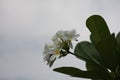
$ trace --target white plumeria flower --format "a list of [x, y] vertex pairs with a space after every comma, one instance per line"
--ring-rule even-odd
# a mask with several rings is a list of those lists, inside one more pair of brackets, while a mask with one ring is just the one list
[[71, 41], [73, 40], [77, 40], [77, 38], [79, 35], [78, 33], [77, 35], [75, 29], [74, 29], [70, 31], [64, 31], [62, 30], [57, 32], [52, 38], [53, 44], [51, 45], [46, 44], [44, 48], [44, 60], [48, 62], [46, 63], [51, 67], [54, 62], [56, 59], [57, 58], [63, 57], [67, 55], [69, 53], [69, 49], [72, 48], [73, 48]]
[[79, 34], [76, 34], [76, 30], [74, 29], [70, 31], [64, 31], [62, 30], [57, 32], [56, 35], [56, 36], [62, 40], [63, 41], [68, 42], [68, 46], [70, 46], [70, 48], [73, 48], [71, 41], [73, 40], [77, 41], [77, 39], [79, 36]]
[[75, 40], [77, 41], [77, 39], [79, 36], [79, 34], [76, 34], [76, 30], [74, 29], [70, 31], [64, 31], [62, 30], [56, 33], [57, 36], [66, 41], [70, 41]]
[[44, 48], [44, 61], [47, 61], [47, 64], [51, 67], [53, 63], [56, 59], [57, 58], [61, 55], [60, 54], [61, 49], [59, 48], [57, 48], [54, 46], [46, 44]]
[[53, 43], [56, 47], [61, 48], [63, 47], [63, 44], [61, 43], [63, 43], [61, 39], [56, 35], [55, 34], [52, 38]]

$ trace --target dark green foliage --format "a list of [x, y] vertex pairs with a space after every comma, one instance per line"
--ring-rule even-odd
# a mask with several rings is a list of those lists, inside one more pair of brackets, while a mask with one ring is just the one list
[[96, 44], [102, 40], [108, 38], [110, 36], [110, 32], [108, 28], [106, 23], [102, 17], [98, 15], [94, 15], [90, 17], [89, 17], [86, 22], [87, 28], [90, 30], [91, 34], [91, 39], [94, 44]]
[[94, 62], [92, 61], [97, 60], [101, 61], [101, 59], [99, 58], [101, 58], [98, 52], [95, 48], [94, 45], [89, 42], [85, 41], [78, 43], [75, 48], [75, 49], [74, 53], [75, 51], [75, 56], [79, 58], [84, 60], [85, 61], [89, 61]]
[[87, 27], [90, 31], [91, 33], [90, 38], [91, 42], [85, 41], [79, 42], [76, 46], [74, 52], [74, 54], [77, 58], [82, 60], [86, 62], [86, 66], [87, 70], [85, 71], [72, 67], [63, 67], [54, 69], [54, 71], [66, 74], [71, 76], [76, 77], [88, 78], [94, 80], [120, 80], [120, 31], [115, 38], [115, 33], [111, 34], [105, 21], [101, 16], [97, 15], [92, 15], [94, 16], [89, 17], [86, 22]]
[[54, 69], [54, 71], [66, 74], [71, 76], [74, 77], [88, 78], [96, 78], [94, 79], [104, 78], [104, 74], [103, 73], [99, 73], [99, 71], [98, 70], [94, 71], [83, 71], [77, 68], [71, 67], [62, 67]]

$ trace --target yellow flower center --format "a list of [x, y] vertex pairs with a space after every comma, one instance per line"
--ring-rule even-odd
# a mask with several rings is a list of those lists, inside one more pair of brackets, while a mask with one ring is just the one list
[[55, 50], [55, 54], [58, 55], [60, 54], [60, 50]]

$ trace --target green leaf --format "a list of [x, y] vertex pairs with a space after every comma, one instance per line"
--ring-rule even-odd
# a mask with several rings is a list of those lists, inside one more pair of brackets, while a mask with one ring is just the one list
[[102, 39], [106, 39], [109, 35], [110, 37], [110, 32], [107, 25], [105, 21], [101, 16], [97, 15], [92, 15], [94, 16], [89, 17], [86, 22], [87, 27], [90, 31], [92, 35], [91, 36], [92, 41], [95, 45], [96, 44], [102, 40]]
[[[110, 74], [107, 69], [101, 69], [100, 66], [99, 66], [95, 64], [90, 62], [86, 62], [86, 67], [88, 71], [96, 71], [96, 69], [99, 73], [104, 74], [104, 79], [105, 80], [109, 80], [110, 78]], [[101, 79], [96, 79], [99, 80], [103, 80]], [[103, 75], [99, 75], [102, 76], [103, 76]], [[93, 80], [94, 80], [94, 79], [93, 78]]]
[[102, 63], [102, 59], [98, 52], [95, 48], [93, 44], [89, 42], [85, 41], [78, 43], [75, 48], [75, 51], [74, 52], [76, 57], [85, 61], [93, 62], [94, 63], [99, 63], [97, 64]]
[[54, 69], [54, 71], [58, 72], [69, 75], [73, 77], [78, 77], [85, 78], [89, 78], [94, 79], [92, 78], [96, 79], [100, 79], [104, 78], [104, 74], [103, 73], [99, 73], [99, 71], [95, 70], [97, 71], [83, 71], [77, 68], [71, 67], [62, 67]]
[[120, 32], [119, 32], [116, 37], [116, 39], [119, 45], [120, 43]]
[[[117, 50], [118, 48], [118, 50], [120, 53], [119, 49], [120, 51], [119, 44], [117, 48], [117, 44], [117, 43], [115, 39], [114, 35], [111, 35], [107, 25], [105, 21], [101, 16], [97, 15], [92, 15], [94, 16], [89, 17], [86, 22], [87, 27], [90, 31], [91, 33], [90, 38], [93, 43], [95, 46], [97, 50], [100, 54], [102, 57], [104, 62], [102, 63], [105, 63], [106, 67], [112, 70], [116, 70], [115, 69], [119, 62], [118, 60], [119, 58], [117, 52], [116, 48]], [[118, 39], [119, 37], [117, 39], [119, 43], [120, 41], [119, 41], [120, 39]]]
[[[74, 53], [75, 51], [75, 55], [76, 57], [85, 61], [92, 61], [92, 60], [89, 56], [85, 51], [85, 49], [83, 49], [82, 45], [84, 45], [84, 43], [90, 43], [86, 41], [85, 42], [81, 42], [76, 45], [75, 49]], [[87, 45], [86, 44], [86, 46], [87, 46]]]
[[[88, 65], [86, 66], [88, 68], [88, 66], [89, 66], [89, 68], [90, 68], [90, 66], [91, 66], [91, 69], [93, 67], [95, 72], [96, 70], [100, 70], [102, 74], [104, 72], [104, 73], [107, 73], [108, 76], [108, 71], [107, 71], [107, 68], [106, 69], [104, 64], [105, 64], [102, 57], [100, 55], [92, 43], [91, 43], [90, 42], [84, 41], [77, 44], [75, 48], [75, 51], [74, 51], [76, 57], [83, 60], [86, 61], [87, 65], [89, 63], [93, 65], [94, 64], [94, 67], [90, 65]], [[95, 69], [96, 67], [97, 69]], [[90, 69], [87, 69], [90, 70]], [[92, 70], [93, 70], [93, 69]]]
[[117, 43], [118, 47], [117, 45], [117, 49], [119, 52], [120, 55], [120, 32], [119, 32], [116, 37]]
[[86, 62], [86, 66], [87, 70], [97, 70], [101, 72], [103, 69], [101, 69], [98, 65], [94, 64], [96, 63]]
[[108, 73], [107, 68], [105, 68], [104, 64], [105, 64], [103, 60], [98, 52], [92, 43], [85, 41], [78, 43], [75, 48], [75, 52], [74, 50], [75, 54], [75, 56], [78, 57], [78, 58], [83, 60], [86, 61], [86, 66], [89, 72], [90, 71], [94, 71], [92, 72], [96, 71], [99, 71], [99, 73], [104, 74], [105, 78], [108, 78], [109, 76], [109, 71]]
[[116, 37], [117, 43], [117, 51], [119, 58], [119, 67], [120, 65], [120, 32], [119, 32]]
[[119, 62], [118, 59], [118, 54], [116, 52], [117, 44], [114, 34], [110, 35], [112, 36], [108, 36], [110, 37], [101, 41], [97, 44], [96, 43], [96, 48], [99, 52], [105, 62], [107, 67], [113, 71], [113, 69], [114, 71], [117, 66]]

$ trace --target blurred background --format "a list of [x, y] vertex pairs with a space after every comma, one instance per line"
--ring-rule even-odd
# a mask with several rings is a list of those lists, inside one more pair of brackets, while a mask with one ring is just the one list
[[[85, 24], [87, 18], [92, 15], [96, 14], [100, 15], [104, 17], [109, 27], [111, 32], [119, 33], [120, 29], [120, 0], [0, 0], [0, 80], [88, 80], [90, 79], [75, 78], [62, 74], [54, 72], [52, 70], [57, 67], [66, 66], [71, 66], [75, 67], [80, 68], [85, 71], [85, 64], [84, 62], [79, 60], [73, 56], [69, 55], [56, 61], [52, 67], [50, 69], [43, 60], [43, 55], [44, 45], [47, 43], [51, 43], [51, 37], [59, 30], [64, 29], [62, 30], [67, 30], [76, 29], [78, 34], [80, 34], [79, 41], [88, 40], [89, 40], [89, 34], [90, 34]], [[74, 42], [75, 46], [76, 42]]]

